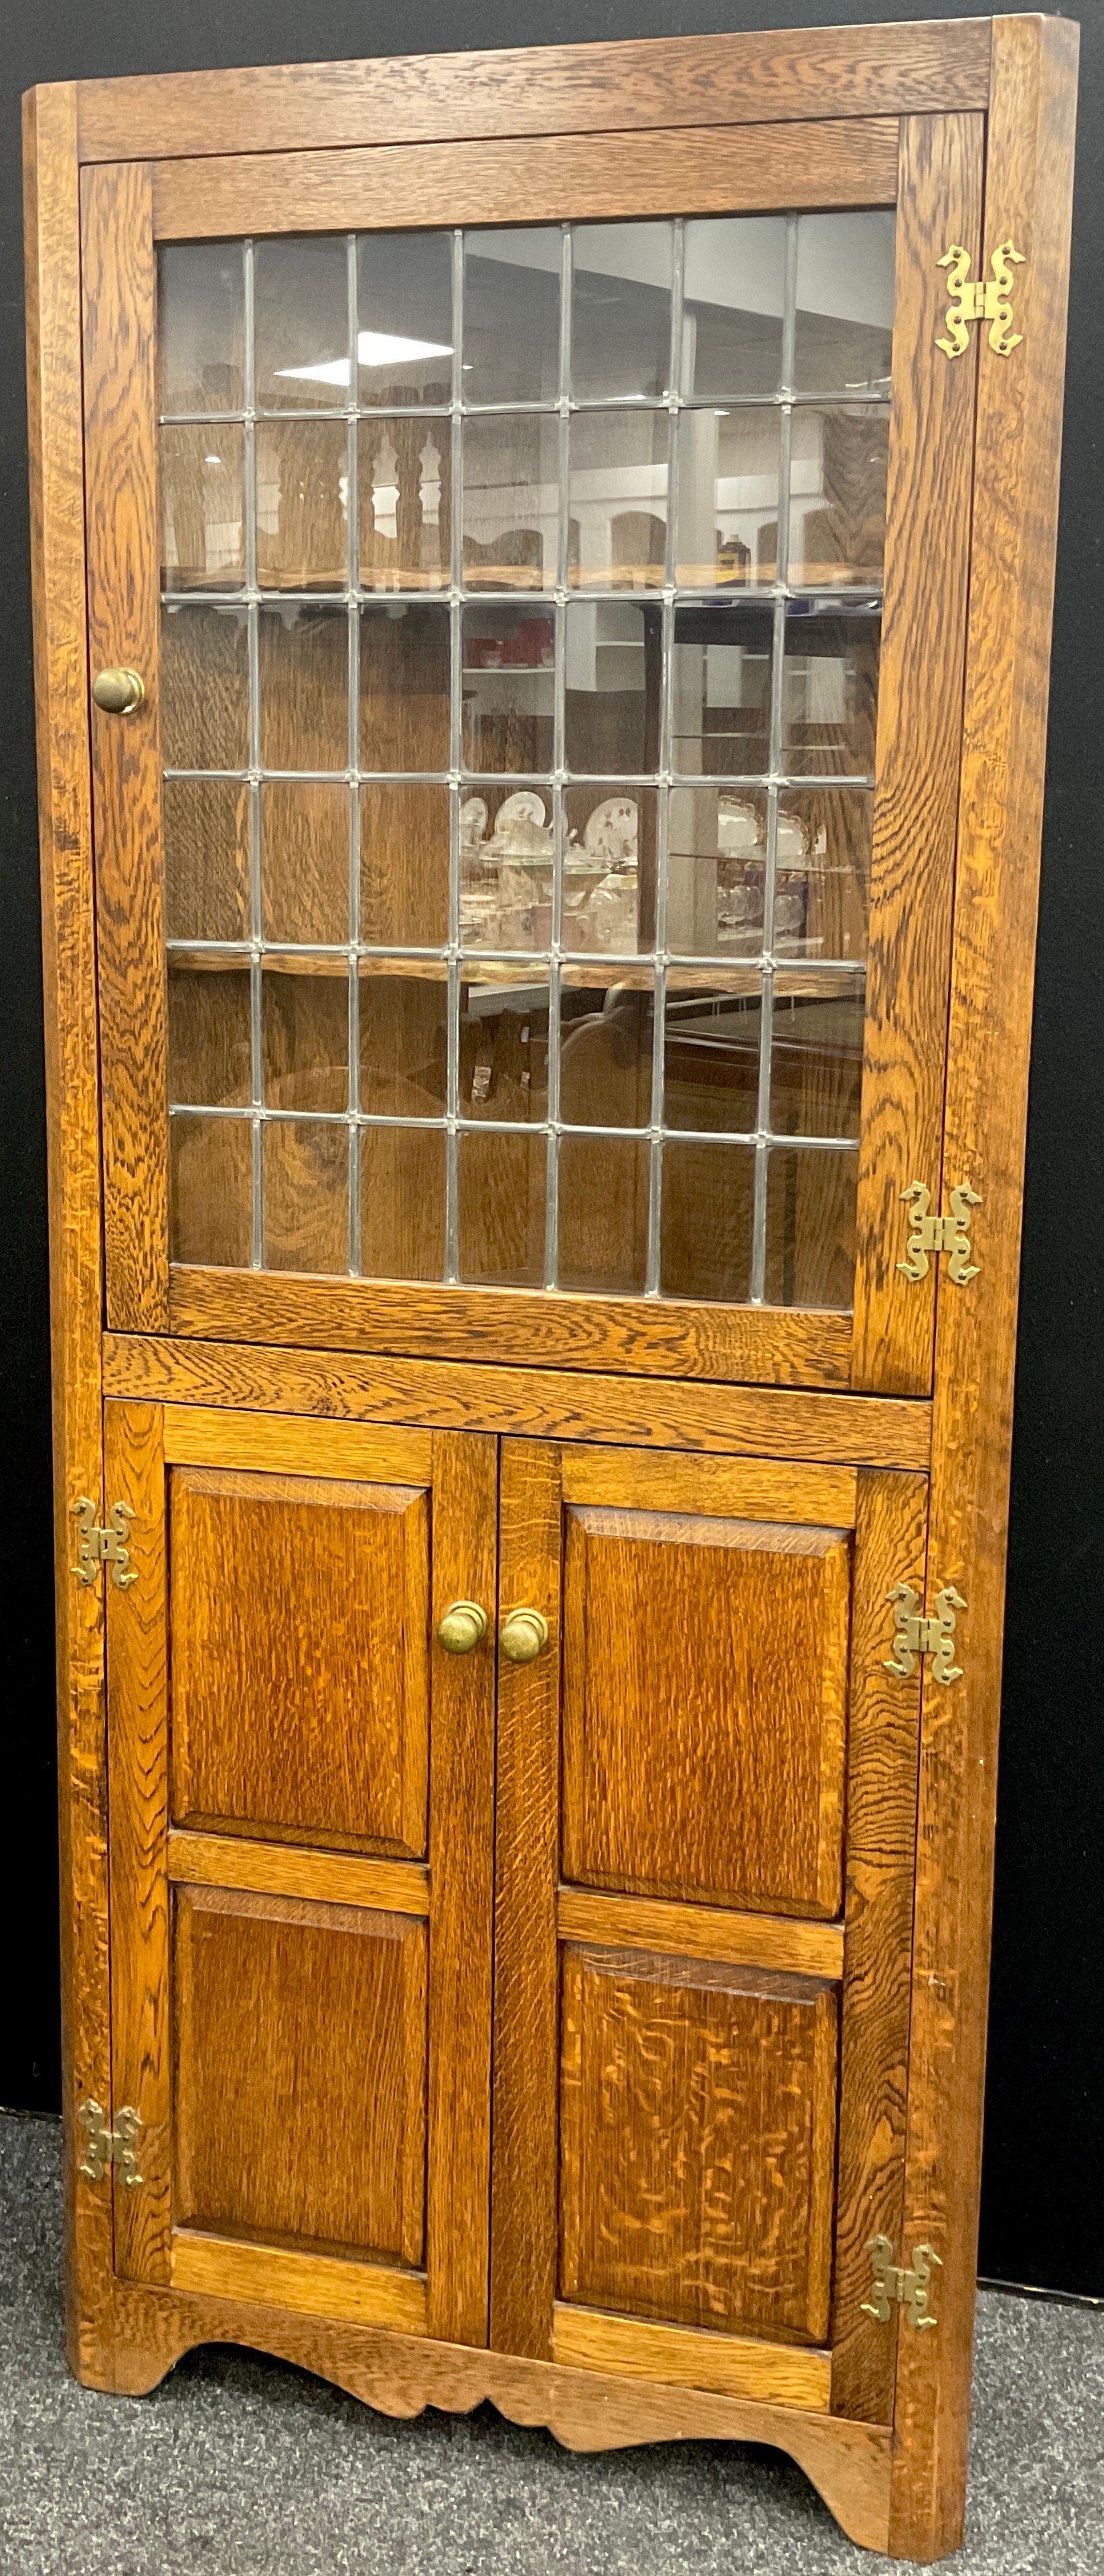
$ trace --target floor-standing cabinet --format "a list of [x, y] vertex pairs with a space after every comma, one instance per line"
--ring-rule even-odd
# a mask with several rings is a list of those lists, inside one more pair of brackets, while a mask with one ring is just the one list
[[579, 2448], [719, 2433], [791, 2451], [856, 2539], [921, 2560], [956, 2546], [965, 2476], [1011, 1387], [1064, 323], [1075, 31], [1030, 17], [78, 83], [27, 100], [32, 438], [51, 1119], [71, 2361], [89, 2385], [141, 2391], [200, 2340], [251, 2342], [309, 2365], [393, 2413], [494, 2402]]

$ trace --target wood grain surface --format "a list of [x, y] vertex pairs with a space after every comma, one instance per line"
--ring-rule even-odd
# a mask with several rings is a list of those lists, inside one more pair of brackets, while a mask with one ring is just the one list
[[[879, 682], [865, 1045], [859, 1159], [853, 1384], [886, 1393], [923, 1394], [931, 1389], [935, 1263], [918, 1283], [898, 1271], [909, 1231], [900, 1191], [920, 1179], [938, 1201], [965, 636], [978, 334], [955, 364], [936, 345], [944, 287], [936, 263], [948, 243], [975, 243], [980, 221], [984, 127], [979, 116], [907, 118], [902, 124], [884, 601]], [[972, 1177], [966, 1168], [949, 1174], [949, 1183]]]
[[722, 2392], [731, 2396], [767, 2399], [775, 2404], [827, 2410], [831, 2365], [829, 2353], [718, 2332], [704, 2332], [577, 2307], [565, 2302], [555, 2307], [553, 2342], [555, 2360], [569, 2365]]
[[565, 1514], [563, 1672], [563, 1874], [569, 1880], [646, 1894], [829, 1917], [840, 1908], [851, 1545], [840, 1530], [637, 1510], [627, 1468], [621, 1508], [569, 1506]]
[[172, 1821], [210, 1829], [221, 1825], [411, 1859], [426, 1851], [429, 1750], [430, 1496], [414, 1487], [178, 1466], [170, 1472], [170, 1648], [173, 1672], [171, 1769]]
[[155, 265], [150, 172], [134, 162], [119, 170], [89, 171], [83, 179], [84, 371], [88, 634], [91, 669], [124, 664], [137, 670], [145, 682], [145, 703], [129, 717], [92, 710], [92, 765], [94, 805], [107, 1311], [110, 1322], [122, 1329], [161, 1331], [167, 1322], [168, 1244], [167, 1031], [165, 989], [158, 699], [160, 541], [155, 444]]
[[638, 1949], [787, 1971], [837, 1980], [843, 1975], [844, 1926], [701, 1905], [621, 1895], [565, 1885], [557, 1896], [557, 1928], [560, 1939], [620, 1949]]
[[108, 1333], [103, 1342], [104, 1386], [108, 1393], [228, 1409], [249, 1408], [354, 1421], [435, 1425], [576, 1441], [748, 1453], [754, 1457], [926, 1468], [930, 1458], [930, 1404], [792, 1391], [767, 1391], [561, 1372], [530, 1367], [463, 1366], [434, 1360], [370, 1359], [331, 1349], [314, 1351]]
[[525, 1604], [542, 1612], [550, 1628], [549, 1646], [532, 1664], [501, 1664], [498, 1699], [496, 1816], [493, 2142], [490, 2341], [499, 2351], [550, 2358], [556, 2275], [557, 2181], [557, 1961], [556, 1894], [559, 1871], [559, 1667], [561, 1508], [558, 1455], [552, 1444], [513, 1440], [503, 1443], [500, 1478], [499, 1551], [499, 1612]]
[[196, 2230], [179, 2230], [172, 2239], [172, 2282], [176, 2289], [211, 2295], [225, 2311], [240, 2313], [243, 2303], [264, 2302], [272, 2309], [300, 2310], [314, 2319], [345, 2320], [349, 2325], [391, 2327], [408, 2336], [425, 2333], [426, 2289], [424, 2277], [386, 2265], [304, 2253], [288, 2247], [232, 2241]]
[[927, 1488], [923, 1478], [865, 1472], [860, 1475], [852, 1618], [847, 1770], [846, 1927], [840, 2063], [840, 2104], [832, 2322], [832, 2411], [884, 2424], [892, 2421], [896, 2323], [884, 2326], [862, 2313], [871, 2282], [869, 2239], [878, 2232], [900, 2243], [909, 2013], [912, 1883], [914, 1870], [920, 1691], [919, 1667], [910, 1679], [885, 1670], [893, 1629], [887, 1594], [902, 1581], [924, 1596]]
[[727, 1307], [576, 1294], [389, 1284], [180, 1266], [172, 1268], [169, 1303], [171, 1330], [178, 1334], [391, 1353], [531, 1363], [535, 1351], [545, 1363], [563, 1367], [846, 1388], [850, 1373], [851, 1320], [843, 1314], [781, 1308]]
[[487, 2398], [513, 2422], [545, 2426], [570, 2450], [595, 2453], [657, 2440], [734, 2439], [780, 2447], [800, 2463], [850, 2537], [869, 2548], [885, 2547], [891, 2438], [884, 2428], [847, 2423], [818, 2411], [719, 2395], [713, 2392], [610, 2374], [599, 2384], [594, 2372], [496, 2352], [470, 2350], [404, 2334], [329, 2322], [325, 2318], [247, 2299], [150, 2290], [119, 2284], [114, 2295], [115, 2385], [122, 2392], [143, 2393], [156, 2386], [184, 2350], [203, 2341], [245, 2342], [317, 2373], [394, 2418], [414, 2417], [428, 2405], [465, 2413]]
[[127, 2104], [139, 2113], [141, 2189], [126, 2189], [113, 2168], [115, 2269], [126, 2278], [168, 2282], [171, 2215], [171, 2075], [168, 2019], [169, 1895], [167, 1872], [169, 1683], [164, 1481], [159, 1407], [111, 1402], [104, 1406], [104, 1475], [109, 1510], [121, 1499], [133, 1513], [127, 1544], [135, 1580], [124, 1590], [103, 1574], [107, 1611], [107, 1685], [110, 1798], [111, 1958], [113, 2110]]
[[942, 2256], [939, 2333], [899, 2340], [895, 2422], [900, 2444], [894, 2479], [892, 2545], [900, 2554], [928, 2558], [957, 2547], [962, 2532], [975, 2276], [1015, 1327], [1058, 482], [1078, 29], [1067, 23], [1034, 17], [994, 21], [994, 89], [986, 180], [984, 255], [1010, 237], [1025, 256], [1017, 276], [1016, 324], [1023, 341], [1006, 362], [982, 342], [944, 1170], [949, 1183], [972, 1168], [984, 1198], [980, 1277], [966, 1294], [940, 1282], [936, 1334], [936, 1402], [929, 1567], [936, 1583], [955, 1582], [970, 1607], [960, 1617], [962, 1678], [948, 1694], [925, 1682], [921, 1745], [904, 2242], [930, 2242]]
[[786, 1467], [771, 1461], [734, 1462], [625, 1447], [613, 1452], [588, 1444], [566, 1445], [560, 1450], [563, 1500], [576, 1505], [618, 1505], [630, 1498], [634, 1510], [709, 1513], [752, 1521], [825, 1524], [851, 1528], [855, 1519], [857, 1479], [853, 1469], [798, 1466]]
[[287, 1477], [362, 1479], [395, 1486], [429, 1484], [432, 1474], [432, 1438], [428, 1432], [349, 1426], [287, 1415], [274, 1419], [262, 1414], [228, 1414], [200, 1407], [166, 1406], [164, 1413], [163, 1444], [166, 1461], [175, 1465], [281, 1472]]
[[75, 84], [28, 93], [23, 103], [27, 274], [27, 371], [46, 1062], [48, 1206], [50, 1227], [57, 1704], [61, 1910], [62, 2099], [65, 2130], [66, 2351], [87, 2385], [111, 2384], [111, 2195], [79, 2175], [73, 2147], [75, 2106], [89, 2098], [110, 2105], [111, 2085], [103, 1585], [80, 1586], [73, 1575], [75, 1501], [102, 1497], [101, 1343], [102, 1291], [98, 1069], [88, 733], [81, 376], [80, 241]]
[[561, 1977], [559, 2292], [563, 2300], [688, 2326], [822, 2344], [827, 2331], [836, 2122], [838, 1994], [827, 1984], [718, 1963], [568, 1945], [563, 1950]]
[[427, 1916], [430, 1909], [428, 1868], [417, 1862], [393, 1862], [278, 1843], [253, 1841], [240, 1834], [217, 1835], [170, 1828], [167, 1861], [169, 1881], [193, 1885], [298, 1897], [332, 1904], [359, 1905], [414, 1916]]
[[154, 162], [154, 232], [157, 239], [190, 239], [300, 231], [510, 223], [524, 202], [528, 221], [616, 219], [803, 206], [824, 208], [893, 203], [897, 189], [898, 129], [896, 120], [871, 117], [817, 125], [788, 124], [623, 132], [410, 146], [381, 143], [370, 149], [247, 153], [219, 158]]
[[424, 2257], [427, 1929], [423, 1920], [355, 1907], [180, 1884], [174, 1889], [170, 2004], [173, 2066], [173, 2223], [225, 2238], [281, 2243], [316, 2253], [370, 2255], [418, 2269]]
[[864, 115], [885, 116], [987, 106], [989, 87], [990, 23], [987, 19], [866, 27], [837, 27], [493, 51], [80, 82], [78, 89], [81, 160], [298, 149], [444, 138], [604, 131], [619, 124], [638, 129]]

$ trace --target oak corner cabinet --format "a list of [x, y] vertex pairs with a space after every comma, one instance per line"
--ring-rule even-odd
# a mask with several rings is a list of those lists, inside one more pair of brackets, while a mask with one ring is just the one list
[[921, 2562], [958, 2546], [966, 2469], [1012, 1378], [1065, 314], [1076, 30], [1056, 18], [1017, 16], [59, 84], [26, 100], [37, 679], [50, 1099], [70, 2361], [87, 2386], [148, 2391], [189, 2345], [226, 2338], [300, 2362], [392, 2414], [494, 2404], [579, 2450], [706, 2434], [776, 2445], [797, 2459], [855, 2540]]

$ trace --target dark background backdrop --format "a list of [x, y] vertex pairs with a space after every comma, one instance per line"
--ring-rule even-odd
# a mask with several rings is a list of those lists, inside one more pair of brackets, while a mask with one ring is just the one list
[[[1068, 0], [1067, 14], [1082, 19], [1081, 112], [1039, 954], [1031, 1091], [1010, 1550], [981, 2270], [988, 2277], [1104, 2296], [1104, 2030], [1099, 2003], [1099, 1926], [1104, 1834], [1104, 1673], [1099, 1586], [1104, 1510], [1104, 1411], [1099, 1350], [1104, 1271], [1102, 900], [1104, 893], [1104, 661], [1095, 610], [1101, 571], [1104, 258], [1104, 8], [1099, 0]], [[804, 0], [478, 0], [313, 0], [309, 12], [287, 0], [118, 0], [105, 19], [84, 0], [52, 0], [47, 8], [12, 8], [0, 37], [0, 969], [0, 1486], [5, 1858], [0, 1897], [0, 2104], [49, 2112], [59, 2107], [47, 1238], [23, 361], [19, 98], [35, 82], [300, 60], [963, 14], [944, 0]]]

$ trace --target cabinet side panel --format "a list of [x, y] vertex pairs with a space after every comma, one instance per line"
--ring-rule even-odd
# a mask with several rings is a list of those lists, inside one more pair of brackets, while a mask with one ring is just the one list
[[924, 2558], [955, 2549], [961, 2536], [969, 2409], [1008, 1492], [1023, 1163], [1060, 447], [1077, 41], [1073, 25], [1027, 16], [994, 21], [994, 89], [987, 172], [984, 259], [1010, 238], [1023, 256], [1012, 301], [1021, 343], [1004, 359], [982, 344], [945, 1150], [947, 1181], [969, 1173], [982, 1198], [974, 1249], [981, 1276], [965, 1290], [939, 1281], [929, 1587], [955, 1583], [968, 1605], [957, 1621], [962, 1678], [947, 1690], [925, 1680], [921, 1749], [904, 2246], [930, 2242], [941, 2257], [938, 2333], [900, 2337], [892, 2541], [896, 2553]]
[[[80, 257], [75, 84], [29, 93], [24, 105], [27, 342], [36, 704], [45, 1012], [50, 1243], [60, 1822], [63, 2096], [67, 2130], [80, 2100], [110, 2101], [103, 1584], [83, 1586], [74, 1579], [72, 1505], [81, 1493], [100, 1501], [102, 1272], [94, 940], [88, 738], [81, 394]], [[67, 2335], [70, 2363], [86, 2384], [111, 2384], [111, 2194], [78, 2176], [69, 2134], [66, 2153]]]
[[166, 1530], [161, 1407], [113, 1402], [105, 1406], [104, 1449], [108, 1511], [122, 1501], [132, 1515], [127, 1529], [131, 1582], [121, 1589], [106, 1568], [110, 1822], [113, 2111], [132, 2107], [142, 2122], [138, 2153], [142, 2185], [128, 2190], [115, 2171], [115, 2263], [123, 2277], [166, 2283], [170, 2277], [170, 2069], [168, 2019], [168, 1662]]
[[101, 1047], [108, 1320], [134, 1330], [162, 1330], [167, 1320], [167, 1076], [157, 672], [159, 539], [154, 420], [155, 269], [150, 172], [143, 164], [87, 171], [82, 188], [84, 279], [88, 624], [91, 667], [132, 666], [145, 681], [145, 701], [131, 716], [92, 711], [92, 738]]

